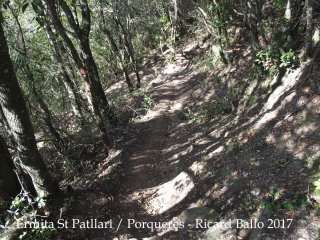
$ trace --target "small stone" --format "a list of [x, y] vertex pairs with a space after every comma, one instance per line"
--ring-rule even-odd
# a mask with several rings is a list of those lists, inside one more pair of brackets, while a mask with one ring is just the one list
[[195, 224], [196, 223], [196, 219], [200, 219], [209, 221], [213, 222], [217, 220], [218, 216], [218, 213], [213, 209], [206, 207], [197, 207], [193, 208], [190, 208], [183, 211], [179, 217], [179, 219], [180, 221], [185, 223], [185, 225], [191, 224]]

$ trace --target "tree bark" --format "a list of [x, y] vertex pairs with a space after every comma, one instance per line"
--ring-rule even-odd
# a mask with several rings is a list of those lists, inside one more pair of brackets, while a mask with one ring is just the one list
[[33, 129], [24, 98], [16, 77], [10, 57], [8, 48], [2, 25], [0, 23], [0, 60], [1, 58], [0, 67], [0, 104], [3, 110], [3, 112], [7, 120], [15, 142], [21, 166], [25, 169], [32, 179], [35, 188], [39, 197], [44, 197], [49, 195], [58, 193], [59, 191], [58, 185], [53, 180], [37, 148]]
[[132, 68], [136, 76], [137, 81], [136, 86], [136, 88], [140, 88], [141, 82], [141, 81], [136, 60], [133, 46], [130, 31], [130, 29], [126, 30], [123, 25], [118, 18], [114, 18], [119, 30], [119, 34], [121, 34], [121, 36], [126, 52], [129, 57], [129, 61]]
[[312, 40], [313, 22], [313, 18], [312, 14], [313, 10], [313, 1], [311, 0], [305, 0], [305, 4], [306, 20], [306, 25], [305, 42], [302, 55], [301, 57], [301, 61], [304, 62], [308, 61], [308, 59], [312, 58], [312, 48], [313, 50], [312, 44]]
[[259, 36], [258, 31], [258, 16], [257, 18], [258, 10], [259, 7], [257, 3], [251, 0], [249, 1], [245, 1], [244, 5], [245, 7], [245, 23], [247, 27], [250, 32], [251, 38], [252, 47], [255, 51], [256, 50], [260, 48]]
[[14, 171], [15, 167], [9, 151], [7, 146], [2, 136], [0, 134], [0, 198], [4, 199], [9, 201], [10, 200], [18, 194], [21, 188], [20, 187], [19, 182], [17, 178], [17, 176]]

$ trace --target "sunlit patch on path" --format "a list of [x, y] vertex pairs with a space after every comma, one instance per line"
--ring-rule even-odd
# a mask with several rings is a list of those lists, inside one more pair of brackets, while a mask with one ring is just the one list
[[186, 172], [181, 172], [178, 176], [171, 180], [159, 186], [156, 186], [147, 190], [147, 191], [154, 192], [148, 199], [147, 197], [144, 207], [147, 212], [152, 215], [157, 215], [162, 214], [174, 207], [177, 204], [184, 200], [187, 196], [194, 188], [194, 184], [190, 176]]

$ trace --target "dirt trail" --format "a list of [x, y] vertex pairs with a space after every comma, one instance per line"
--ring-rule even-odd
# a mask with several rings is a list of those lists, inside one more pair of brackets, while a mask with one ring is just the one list
[[[186, 74], [187, 70], [182, 66], [176, 66], [168, 65], [171, 69], [169, 74], [164, 74], [157, 78], [157, 83], [149, 83], [149, 92], [156, 103], [154, 107], [145, 115], [136, 122], [131, 124], [128, 128], [128, 132], [125, 137], [125, 142], [123, 146], [123, 174], [120, 183], [119, 196], [115, 200], [119, 212], [117, 213], [125, 222], [122, 231], [129, 232], [132, 237], [142, 237], [147, 235], [148, 229], [141, 229], [138, 231], [134, 229], [128, 229], [126, 225], [128, 219], [133, 219], [137, 221], [150, 221], [153, 215], [162, 213], [161, 208], [166, 209], [166, 204], [172, 205], [161, 198], [161, 185], [172, 179], [166, 174], [173, 171], [179, 173], [171, 168], [170, 162], [166, 159], [164, 149], [170, 145], [169, 138], [171, 128], [175, 123], [176, 119], [175, 108], [181, 108], [180, 98], [188, 81], [179, 78]], [[159, 195], [161, 199], [156, 199]], [[156, 206], [158, 202], [160, 206]]]

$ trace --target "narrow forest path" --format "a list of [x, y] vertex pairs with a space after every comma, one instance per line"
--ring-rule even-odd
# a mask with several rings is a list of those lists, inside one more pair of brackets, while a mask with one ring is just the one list
[[[123, 233], [119, 233], [122, 238], [139, 237], [145, 236], [151, 229], [145, 228], [136, 229], [128, 227], [128, 218], [138, 222], [142, 221], [147, 222], [152, 221], [152, 217], [163, 213], [180, 201], [179, 196], [184, 196], [182, 192], [185, 186], [181, 186], [180, 190], [168, 192], [167, 185], [171, 185], [172, 177], [179, 174], [178, 169], [171, 165], [165, 153], [165, 149], [171, 145], [170, 139], [171, 129], [177, 120], [175, 110], [182, 107], [182, 95], [188, 86], [188, 70], [187, 65], [178, 65], [168, 64], [169, 73], [160, 75], [157, 79], [157, 83], [150, 83], [148, 91], [151, 95], [155, 102], [155, 106], [151, 109], [142, 118], [135, 122], [131, 123], [125, 136], [125, 142], [123, 146], [123, 174], [119, 186], [119, 195], [114, 198], [117, 205], [118, 215], [124, 222], [122, 229]], [[180, 183], [182, 184], [188, 184], [188, 182]]]
[[[66, 214], [70, 220], [75, 219], [82, 221], [93, 219], [100, 221], [112, 220], [112, 228], [88, 228], [83, 231], [65, 231], [65, 234], [81, 237], [88, 236], [93, 240], [112, 239], [158, 239], [162, 239], [162, 235], [178, 229], [174, 227], [163, 227], [149, 228], [152, 222], [163, 223], [175, 223], [174, 217], [190, 206], [202, 187], [198, 187], [193, 173], [188, 169], [196, 159], [191, 156], [196, 153], [193, 149], [194, 131], [190, 127], [190, 123], [181, 120], [179, 113], [183, 112], [195, 101], [192, 97], [195, 87], [204, 77], [187, 59], [183, 58], [173, 63], [169, 63], [163, 60], [156, 62], [144, 67], [142, 71], [143, 87], [146, 91], [147, 96], [151, 97], [154, 102], [154, 106], [144, 114], [125, 125], [124, 130], [121, 134], [115, 148], [108, 157], [97, 162], [96, 171], [92, 175], [90, 170], [88, 175], [91, 180], [91, 187], [85, 190], [75, 191], [74, 197], [67, 199], [65, 205], [72, 207]], [[119, 89], [125, 87], [121, 81], [110, 87], [108, 94], [119, 96]], [[140, 226], [144, 223], [149, 226]], [[136, 226], [133, 222], [138, 222]]]

